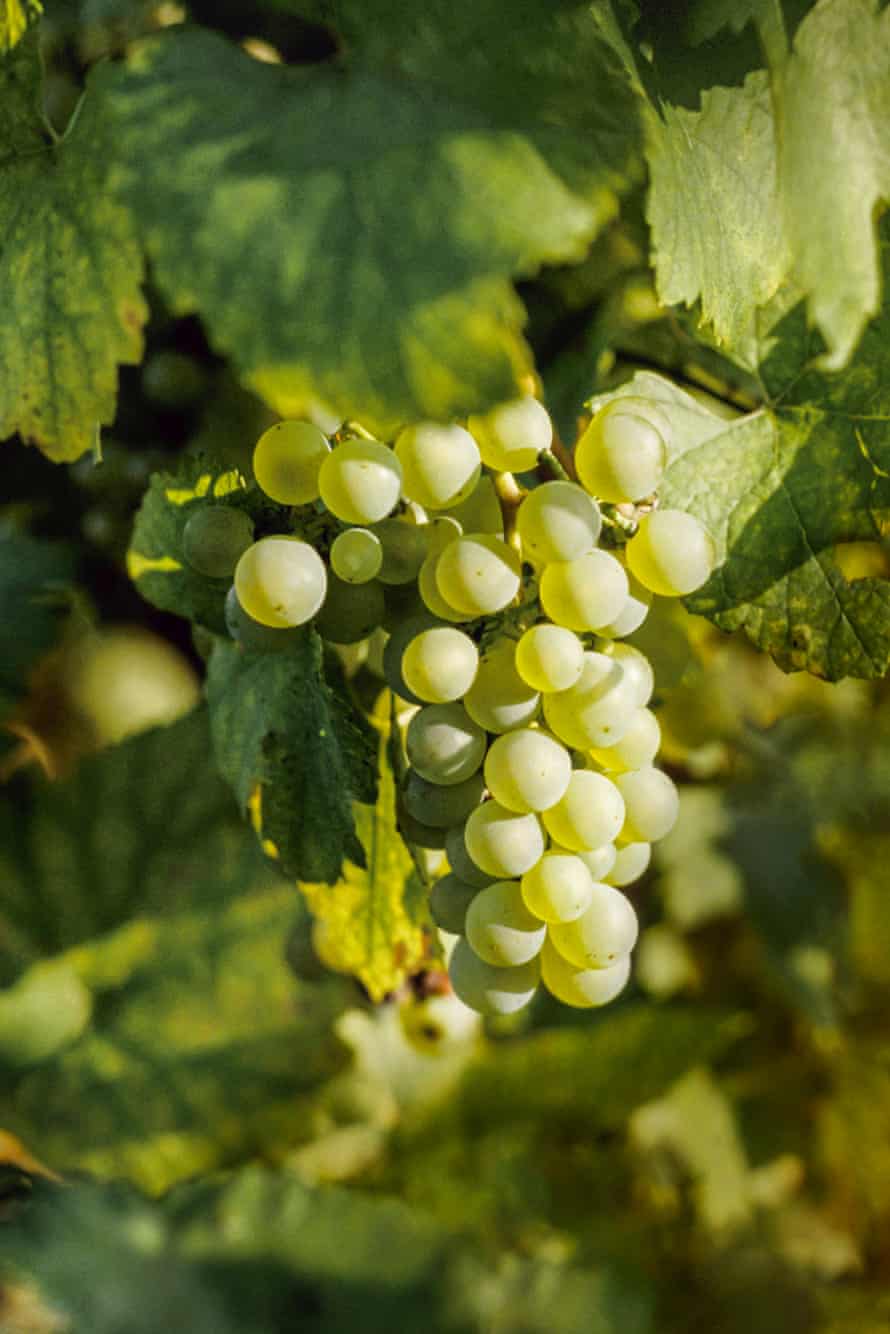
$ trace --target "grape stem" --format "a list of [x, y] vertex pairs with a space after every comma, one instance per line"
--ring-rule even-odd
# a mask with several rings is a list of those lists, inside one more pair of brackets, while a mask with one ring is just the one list
[[539, 453], [537, 461], [537, 471], [540, 478], [544, 482], [554, 480], [578, 482], [571, 455], [564, 445], [554, 436], [551, 448], [543, 450]]

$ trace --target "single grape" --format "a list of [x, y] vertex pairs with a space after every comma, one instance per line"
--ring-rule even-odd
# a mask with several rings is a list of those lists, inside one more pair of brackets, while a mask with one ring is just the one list
[[438, 879], [431, 888], [429, 901], [430, 913], [435, 923], [443, 930], [455, 935], [464, 935], [467, 911], [472, 901], [479, 892], [479, 889], [462, 881], [452, 872]]
[[548, 923], [568, 922], [581, 915], [592, 901], [593, 882], [590, 872], [580, 857], [560, 847], [551, 847], [535, 865], [522, 876], [521, 891], [526, 905], [535, 916]]
[[429, 509], [442, 509], [458, 504], [470, 495], [478, 480], [481, 466], [479, 450], [473, 437], [461, 426], [422, 422], [405, 428], [395, 441], [395, 453], [402, 468], [402, 492], [408, 498]]
[[439, 592], [448, 604], [470, 616], [488, 615], [503, 609], [513, 600], [519, 590], [521, 579], [521, 564], [518, 554], [502, 540], [490, 534], [470, 534], [459, 537], [441, 552], [436, 568], [436, 581]]
[[552, 839], [560, 845], [574, 851], [597, 848], [614, 840], [622, 829], [625, 817], [624, 802], [616, 784], [603, 775], [587, 770], [576, 770], [572, 774], [565, 793], [561, 800], [543, 814], [544, 823]]
[[479, 867], [472, 859], [467, 850], [464, 836], [466, 823], [460, 823], [447, 831], [445, 842], [445, 852], [451, 871], [462, 881], [476, 888], [484, 888], [500, 877], [490, 875]]
[[424, 611], [402, 621], [394, 630], [386, 644], [383, 653], [383, 675], [390, 689], [397, 695], [411, 703], [420, 705], [423, 701], [409, 689], [402, 675], [402, 660], [406, 647], [423, 631], [440, 624], [432, 615]]
[[637, 532], [625, 546], [625, 555], [629, 569], [643, 586], [662, 596], [684, 596], [696, 590], [707, 581], [716, 563], [715, 546], [708, 532], [694, 516], [675, 509], [660, 509], [642, 517]]
[[373, 531], [380, 541], [382, 559], [377, 577], [386, 585], [402, 585], [412, 583], [417, 577], [428, 552], [429, 538], [428, 525], [411, 523], [402, 517], [386, 519], [375, 525]]
[[612, 400], [596, 414], [577, 444], [574, 459], [579, 478], [587, 491], [601, 499], [616, 503], [640, 500], [652, 494], [660, 483], [667, 463], [667, 448], [661, 432], [653, 422], [644, 402], [627, 398]]
[[277, 423], [264, 432], [256, 444], [253, 456], [253, 469], [256, 480], [262, 491], [277, 503], [288, 505], [303, 505], [319, 497], [319, 474], [322, 464], [331, 452], [329, 443], [324, 434], [318, 427], [307, 421], [289, 420]]
[[624, 675], [623, 679], [632, 689], [639, 708], [645, 707], [651, 699], [655, 684], [655, 676], [651, 663], [641, 650], [629, 644], [623, 643], [614, 643], [606, 649], [609, 656], [621, 665]]
[[348, 439], [336, 447], [323, 461], [318, 475], [319, 491], [325, 506], [337, 517], [347, 523], [364, 525], [377, 522], [385, 518], [397, 503], [401, 489], [401, 466], [393, 451], [379, 442], [365, 439]]
[[515, 662], [516, 650], [515, 641], [504, 638], [496, 641], [481, 655], [477, 675], [463, 702], [470, 717], [488, 732], [503, 733], [525, 726], [533, 720], [539, 709], [540, 695], [529, 687], [516, 670]]
[[623, 609], [628, 597], [628, 580], [625, 571], [615, 557], [597, 548], [571, 561], [550, 564], [545, 567], [539, 586], [541, 603], [547, 616], [557, 624], [581, 632], [590, 631], [615, 619]]
[[471, 719], [459, 701], [442, 704], [431, 704], [419, 710], [410, 721], [406, 735], [406, 748], [409, 760], [419, 774], [430, 782], [449, 786], [463, 781], [480, 769], [486, 748], [486, 735], [483, 729]]
[[572, 772], [571, 758], [565, 747], [546, 732], [523, 727], [498, 736], [489, 749], [484, 762], [485, 781], [494, 799], [510, 810], [520, 813], [543, 811], [558, 802], [567, 789]]
[[472, 615], [460, 611], [444, 598], [439, 589], [437, 573], [443, 550], [430, 552], [421, 567], [418, 577], [418, 589], [423, 602], [429, 611], [441, 620], [460, 623], [472, 619]]
[[375, 578], [379, 573], [383, 559], [382, 545], [379, 536], [365, 528], [353, 527], [339, 534], [332, 544], [330, 552], [330, 564], [335, 575], [340, 579], [351, 584], [363, 584]]
[[454, 992], [465, 1005], [481, 1014], [488, 1016], [512, 1014], [525, 1007], [535, 995], [540, 975], [540, 965], [537, 957], [526, 963], [512, 967], [498, 967], [486, 963], [477, 956], [465, 939], [461, 937], [450, 956], [448, 970]]
[[183, 529], [182, 542], [183, 553], [188, 564], [199, 573], [212, 578], [230, 578], [240, 558], [253, 542], [254, 525], [249, 516], [242, 511], [226, 505], [209, 505], [198, 510], [188, 519]]
[[517, 529], [525, 558], [539, 565], [572, 561], [595, 549], [603, 522], [597, 505], [579, 486], [567, 481], [551, 481], [537, 487], [524, 498], [517, 512]]
[[582, 673], [577, 683], [567, 690], [543, 695], [543, 712], [548, 726], [564, 743], [584, 751], [594, 746], [605, 747], [618, 741], [630, 725], [639, 706], [637, 702], [638, 693], [632, 680], [627, 680], [621, 663], [604, 654], [589, 651], [584, 654]]
[[578, 969], [564, 958], [548, 938], [541, 950], [541, 978], [548, 991], [560, 1002], [576, 1008], [593, 1008], [610, 1002], [625, 988], [630, 974], [630, 956], [626, 955], [610, 967], [594, 969]]
[[608, 968], [630, 953], [637, 939], [638, 925], [636, 914], [630, 901], [617, 889], [605, 883], [593, 883], [591, 902], [582, 914], [570, 922], [555, 924], [549, 928], [548, 935], [558, 952], [571, 963], [580, 968]]
[[641, 708], [634, 715], [627, 729], [617, 743], [606, 748], [593, 748], [590, 753], [594, 761], [602, 768], [610, 772], [619, 773], [651, 766], [659, 750], [661, 738], [661, 731], [657, 718], [648, 708]]
[[545, 939], [546, 929], [544, 923], [530, 912], [522, 897], [519, 884], [515, 879], [497, 882], [478, 892], [467, 911], [465, 931], [467, 941], [476, 954], [487, 963], [499, 966], [515, 966], [529, 961], [538, 955]]
[[379, 626], [383, 617], [385, 605], [382, 586], [376, 581], [357, 584], [348, 583], [329, 572], [325, 600], [318, 614], [316, 625], [319, 634], [331, 643], [342, 644], [352, 644], [364, 639]]
[[623, 608], [614, 619], [606, 625], [596, 627], [595, 633], [602, 638], [611, 639], [622, 639], [638, 630], [647, 617], [653, 596], [633, 575], [628, 574], [629, 591], [628, 598]]
[[298, 538], [289, 536], [270, 536], [257, 541], [242, 554], [235, 569], [234, 582], [239, 603], [251, 618], [265, 625], [281, 628], [303, 624], [316, 614], [324, 601], [327, 587], [327, 573], [323, 562], [313, 547]]
[[233, 640], [248, 652], [272, 653], [287, 651], [303, 641], [306, 632], [303, 627], [274, 628], [257, 622], [247, 615], [238, 601], [236, 589], [233, 585], [227, 592], [224, 611], [227, 629]]
[[409, 769], [402, 792], [402, 803], [409, 814], [426, 825], [446, 829], [465, 819], [482, 798], [484, 785], [481, 773], [475, 774], [459, 783], [447, 787], [429, 782], [413, 770]]
[[405, 841], [416, 846], [432, 850], [440, 850], [445, 848], [445, 830], [441, 827], [434, 827], [418, 821], [405, 810], [403, 805], [399, 804], [397, 808], [397, 821], [398, 827]]
[[521, 876], [536, 863], [544, 852], [545, 840], [539, 818], [534, 814], [518, 815], [492, 800], [474, 809], [466, 821], [464, 835], [467, 851], [474, 862], [483, 870], [499, 878], [511, 879]]
[[676, 787], [668, 775], [651, 766], [633, 772], [614, 776], [614, 782], [624, 798], [626, 809], [626, 819], [621, 831], [621, 841], [625, 843], [654, 842], [664, 837], [675, 824], [679, 810], [679, 799]]
[[483, 462], [497, 472], [522, 472], [534, 468], [540, 452], [550, 448], [553, 436], [553, 427], [550, 417], [543, 405], [530, 394], [503, 404], [486, 415], [472, 416], [468, 422], [468, 429], [478, 443]]
[[426, 702], [443, 703], [460, 699], [470, 688], [477, 672], [479, 657], [475, 643], [465, 633], [450, 626], [438, 626], [423, 631], [408, 644], [402, 657], [401, 670], [406, 684], [413, 693]]
[[630, 842], [619, 848], [612, 867], [608, 873], [601, 878], [609, 883], [621, 887], [634, 883], [646, 872], [651, 860], [651, 844], [644, 842]]
[[492, 534], [500, 538], [504, 538], [504, 525], [503, 514], [493, 478], [487, 475], [482, 475], [470, 495], [458, 505], [449, 508], [447, 517], [459, 523], [463, 532]]
[[574, 855], [578, 856], [583, 862], [587, 868], [593, 881], [599, 881], [606, 880], [617, 860], [617, 850], [615, 844], [610, 842], [593, 849], [578, 850]]
[[535, 690], [548, 693], [567, 689], [575, 685], [581, 676], [584, 654], [583, 644], [574, 632], [564, 627], [542, 622], [527, 629], [516, 644], [515, 666], [522, 679]]

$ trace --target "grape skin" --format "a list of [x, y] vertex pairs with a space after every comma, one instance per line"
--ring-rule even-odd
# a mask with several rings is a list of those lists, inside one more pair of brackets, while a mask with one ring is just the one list
[[329, 572], [325, 600], [318, 614], [316, 625], [319, 634], [331, 643], [342, 644], [352, 644], [366, 638], [382, 622], [385, 606], [382, 587], [376, 580], [358, 584], [348, 583]]
[[517, 813], [543, 811], [560, 800], [568, 786], [572, 771], [571, 759], [565, 747], [546, 733], [528, 728], [512, 730], [498, 737], [489, 748], [484, 764], [485, 781], [492, 795], [500, 804]]
[[539, 454], [551, 446], [553, 434], [552, 422], [544, 406], [530, 394], [506, 403], [487, 414], [469, 417], [468, 429], [478, 443], [483, 463], [499, 472], [522, 472], [534, 467]]
[[648, 708], [641, 708], [634, 715], [630, 725], [617, 743], [607, 748], [591, 748], [590, 756], [602, 769], [617, 773], [630, 771], [651, 766], [660, 747], [661, 731], [657, 718]]
[[423, 631], [408, 644], [402, 657], [401, 670], [406, 684], [420, 699], [430, 703], [443, 703], [458, 700], [468, 692], [476, 675], [479, 660], [476, 645], [465, 633], [450, 626], [438, 626]]
[[496, 875], [490, 875], [477, 866], [470, 856], [465, 844], [465, 824], [461, 823], [448, 830], [445, 841], [445, 850], [448, 863], [453, 873], [462, 881], [476, 888], [483, 888], [500, 878]]
[[630, 842], [618, 849], [612, 868], [601, 879], [620, 888], [633, 883], [645, 873], [651, 861], [651, 845], [646, 842]]
[[401, 466], [403, 495], [429, 509], [446, 509], [463, 501], [471, 494], [479, 478], [481, 465], [479, 449], [471, 434], [458, 425], [445, 426], [429, 422], [423, 422], [408, 427], [400, 433], [395, 444], [395, 454]]
[[518, 815], [490, 799], [474, 810], [468, 818], [464, 830], [466, 848], [473, 861], [484, 871], [500, 879], [513, 879], [522, 875], [540, 859], [545, 847], [544, 834], [537, 816], [533, 814]]
[[435, 881], [430, 893], [429, 908], [434, 921], [441, 929], [455, 935], [464, 935], [467, 911], [475, 896], [480, 892], [478, 888], [463, 882], [452, 872]]
[[716, 561], [715, 546], [709, 534], [694, 516], [675, 509], [660, 509], [642, 517], [638, 530], [625, 547], [625, 555], [629, 569], [642, 585], [654, 593], [669, 597], [688, 595], [703, 585], [713, 571]]
[[261, 539], [246, 550], [239, 560], [234, 573], [234, 582], [239, 603], [246, 613], [254, 620], [274, 628], [284, 628], [303, 624], [314, 616], [322, 605], [327, 590], [327, 575], [324, 564], [312, 546], [296, 537], [274, 536]]
[[401, 466], [394, 452], [376, 440], [350, 439], [340, 444], [323, 460], [318, 476], [320, 496], [327, 508], [343, 522], [362, 525], [378, 522], [388, 515], [397, 503], [401, 489]]
[[571, 688], [580, 678], [584, 660], [584, 646], [575, 633], [567, 628], [546, 623], [539, 623], [525, 631], [517, 643], [515, 658], [516, 669], [523, 680], [535, 690], [549, 693]]
[[613, 643], [608, 650], [608, 655], [622, 666], [625, 682], [632, 687], [638, 708], [643, 708], [648, 704], [654, 691], [655, 679], [653, 669], [648, 659], [640, 650], [631, 645], [623, 643]]
[[349, 528], [338, 536], [331, 545], [330, 563], [335, 576], [346, 582], [356, 584], [366, 583], [378, 575], [383, 561], [383, 550], [379, 536], [364, 528]]
[[540, 975], [540, 965], [537, 957], [527, 963], [513, 967], [497, 967], [486, 963], [477, 956], [464, 938], [457, 942], [449, 961], [449, 975], [454, 992], [465, 1005], [481, 1014], [491, 1016], [512, 1014], [525, 1007], [535, 995]]
[[497, 966], [514, 966], [529, 962], [539, 954], [546, 934], [545, 924], [530, 912], [524, 901], [517, 880], [499, 881], [480, 891], [474, 898], [467, 912], [465, 934], [468, 942], [476, 954], [487, 963]]
[[574, 851], [597, 848], [614, 840], [622, 829], [625, 819], [624, 800], [615, 782], [589, 770], [577, 770], [572, 773], [566, 792], [559, 802], [543, 813], [544, 824], [555, 842]]
[[225, 602], [224, 614], [227, 628], [231, 638], [247, 652], [276, 653], [286, 651], [302, 641], [306, 632], [303, 627], [275, 628], [264, 625], [250, 618], [238, 602], [236, 589], [233, 585], [228, 591]]
[[597, 413], [577, 444], [574, 459], [579, 479], [586, 490], [602, 499], [615, 503], [636, 501], [651, 495], [661, 480], [667, 463], [667, 449], [660, 431], [645, 414], [645, 405], [623, 398], [612, 401]]
[[622, 958], [610, 967], [601, 969], [580, 969], [562, 957], [549, 938], [545, 941], [541, 954], [541, 979], [546, 987], [555, 998], [563, 1003], [576, 1008], [592, 1008], [606, 1004], [617, 997], [626, 985], [630, 974], [630, 955]]
[[521, 566], [518, 554], [502, 540], [490, 534], [470, 534], [459, 537], [444, 549], [438, 559], [435, 574], [438, 590], [446, 603], [469, 616], [487, 615], [501, 610], [512, 602], [519, 590], [521, 579]]
[[679, 797], [675, 786], [667, 774], [650, 766], [633, 772], [614, 776], [614, 783], [623, 796], [626, 808], [626, 819], [621, 831], [621, 842], [626, 843], [649, 843], [660, 840], [674, 827], [679, 810]]
[[476, 772], [482, 764], [486, 747], [486, 734], [469, 716], [459, 702], [424, 706], [410, 721], [406, 735], [406, 750], [411, 763], [420, 775], [432, 783], [450, 785], [461, 782]]
[[535, 718], [540, 708], [540, 694], [529, 687], [516, 670], [515, 661], [516, 647], [514, 641], [504, 638], [494, 642], [480, 657], [477, 675], [463, 702], [470, 717], [486, 731], [500, 734], [525, 726]]
[[543, 565], [574, 560], [595, 549], [603, 522], [597, 504], [575, 484], [565, 481], [552, 481], [535, 488], [523, 500], [518, 510], [516, 522], [524, 556], [534, 563]]
[[579, 750], [608, 746], [618, 741], [629, 727], [638, 708], [638, 693], [632, 681], [627, 680], [621, 664], [602, 654], [586, 651], [581, 676], [575, 686], [565, 691], [551, 693], [543, 696], [543, 711], [548, 727], [565, 743]]
[[187, 521], [183, 529], [182, 542], [183, 553], [188, 564], [199, 573], [212, 578], [231, 578], [238, 561], [253, 542], [254, 525], [249, 516], [242, 511], [225, 505], [210, 505], [198, 509]]
[[632, 950], [638, 936], [638, 921], [632, 905], [621, 891], [605, 883], [593, 883], [591, 901], [582, 915], [569, 922], [556, 924], [548, 927], [548, 936], [559, 953], [577, 968], [609, 968]]
[[592, 631], [616, 618], [622, 611], [628, 599], [628, 578], [621, 564], [607, 552], [595, 548], [571, 561], [551, 563], [545, 567], [539, 586], [541, 603], [546, 614], [556, 624], [580, 632]]
[[410, 585], [417, 577], [428, 552], [429, 537], [428, 524], [416, 525], [403, 518], [389, 518], [376, 524], [373, 531], [381, 543], [381, 564], [377, 576], [386, 585]]
[[406, 647], [423, 631], [441, 623], [426, 611], [402, 621], [391, 635], [385, 646], [383, 654], [383, 674], [391, 690], [402, 698], [413, 704], [419, 705], [424, 702], [406, 685], [402, 672], [402, 660]]
[[402, 793], [402, 801], [405, 809], [413, 818], [431, 827], [446, 829], [458, 822], [464, 820], [482, 798], [484, 787], [482, 775], [477, 773], [461, 782], [447, 787], [429, 782], [413, 770], [408, 771]]
[[288, 505], [302, 505], [313, 501], [319, 497], [319, 472], [323, 462], [330, 453], [330, 445], [323, 432], [310, 422], [291, 420], [276, 423], [260, 436], [253, 453], [253, 470], [257, 483], [262, 491], [277, 503]]
[[593, 891], [593, 880], [587, 867], [580, 857], [560, 847], [551, 847], [535, 865], [520, 879], [522, 896], [531, 913], [547, 923], [568, 922], [581, 915], [590, 904]]

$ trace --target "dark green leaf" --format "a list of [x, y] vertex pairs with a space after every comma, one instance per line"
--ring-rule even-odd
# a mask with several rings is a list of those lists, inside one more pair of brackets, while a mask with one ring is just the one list
[[69, 606], [69, 592], [73, 574], [72, 552], [61, 545], [35, 539], [22, 534], [0, 532], [0, 721], [27, 688], [28, 673], [42, 654], [52, 646], [58, 631], [60, 619]]

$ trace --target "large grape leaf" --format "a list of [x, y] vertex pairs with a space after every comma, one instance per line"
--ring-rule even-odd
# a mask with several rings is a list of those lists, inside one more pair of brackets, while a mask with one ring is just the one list
[[364, 866], [365, 852], [355, 833], [352, 801], [376, 801], [376, 734], [356, 710], [339, 682], [329, 685], [323, 673], [321, 640], [309, 629], [291, 652], [279, 655], [248, 653], [229, 641], [216, 643], [209, 664], [207, 689], [214, 749], [222, 772], [245, 810], [258, 798], [263, 838], [273, 845], [285, 873], [307, 881], [338, 881], [344, 858]]
[[96, 444], [100, 425], [110, 423], [115, 410], [118, 363], [138, 363], [142, 352], [141, 328], [148, 312], [140, 292], [142, 257], [129, 212], [111, 197], [106, 186], [110, 159], [107, 128], [96, 99], [88, 95], [68, 133], [60, 140], [50, 140], [39, 107], [39, 56], [35, 37], [29, 35], [0, 65], [0, 129], [5, 130], [0, 169], [0, 229], [4, 246], [0, 285], [0, 440], [16, 432], [56, 461], [71, 461]]
[[302, 883], [300, 887], [321, 929], [316, 945], [326, 966], [356, 975], [376, 1002], [398, 987], [404, 979], [419, 971], [430, 954], [431, 922], [422, 906], [427, 898], [396, 824], [395, 780], [388, 760], [386, 736], [381, 735], [379, 747], [379, 786], [376, 806], [355, 804], [356, 829], [365, 854], [363, 867], [347, 862], [337, 885]]
[[0, 794], [0, 983], [11, 982], [23, 968], [109, 930], [139, 914], [216, 903], [238, 893], [261, 875], [262, 858], [215, 769], [210, 751], [206, 712], [202, 710], [167, 728], [155, 729], [84, 761], [69, 780], [52, 784], [37, 779], [8, 785]]
[[[82, 1169], [106, 1177], [126, 1177], [154, 1193], [176, 1181], [305, 1138], [309, 1126], [302, 1099], [342, 1067], [345, 1056], [330, 1027], [343, 995], [338, 985], [297, 987], [284, 958], [284, 941], [298, 909], [289, 885], [257, 893], [244, 892], [227, 907], [147, 917], [70, 950], [33, 969], [12, 992], [0, 993], [0, 1019], [28, 1021], [0, 1034], [0, 1121], [56, 1170]], [[61, 1032], [59, 1006], [70, 1006], [80, 1023]], [[42, 1047], [41, 1018], [54, 1032], [53, 1050]]]
[[[311, 396], [381, 427], [407, 417], [458, 415], [512, 395], [528, 357], [519, 333], [523, 313], [509, 280], [549, 262], [580, 258], [590, 240], [615, 210], [617, 191], [627, 183], [638, 141], [635, 102], [620, 65], [586, 4], [524, 0], [505, 26], [500, 5], [467, 6], [467, 24], [455, 20], [435, 65], [436, 43], [409, 45], [400, 61], [398, 42], [380, 40], [342, 67], [289, 68], [257, 62], [210, 32], [178, 30], [135, 47], [125, 65], [98, 70], [94, 83], [114, 123], [118, 183], [141, 228], [159, 283], [176, 311], [199, 310], [215, 342], [279, 411], [292, 412]], [[393, 6], [377, 36], [407, 31], [404, 16]]]
[[716, 541], [718, 566], [706, 585], [687, 600], [687, 606], [727, 630], [742, 629], [786, 670], [804, 669], [834, 681], [848, 675], [870, 678], [883, 676], [890, 665], [890, 580], [883, 577], [847, 578], [836, 551], [848, 542], [885, 542], [890, 534], [890, 393], [890, 311], [870, 325], [849, 368], [836, 374], [816, 370], [796, 374], [803, 346], [799, 313], [788, 316], [779, 330], [779, 346], [763, 371], [775, 392], [770, 404], [729, 423], [667, 381], [644, 372], [617, 391], [660, 403], [672, 426], [669, 465], [660, 492], [662, 503], [694, 513]]

